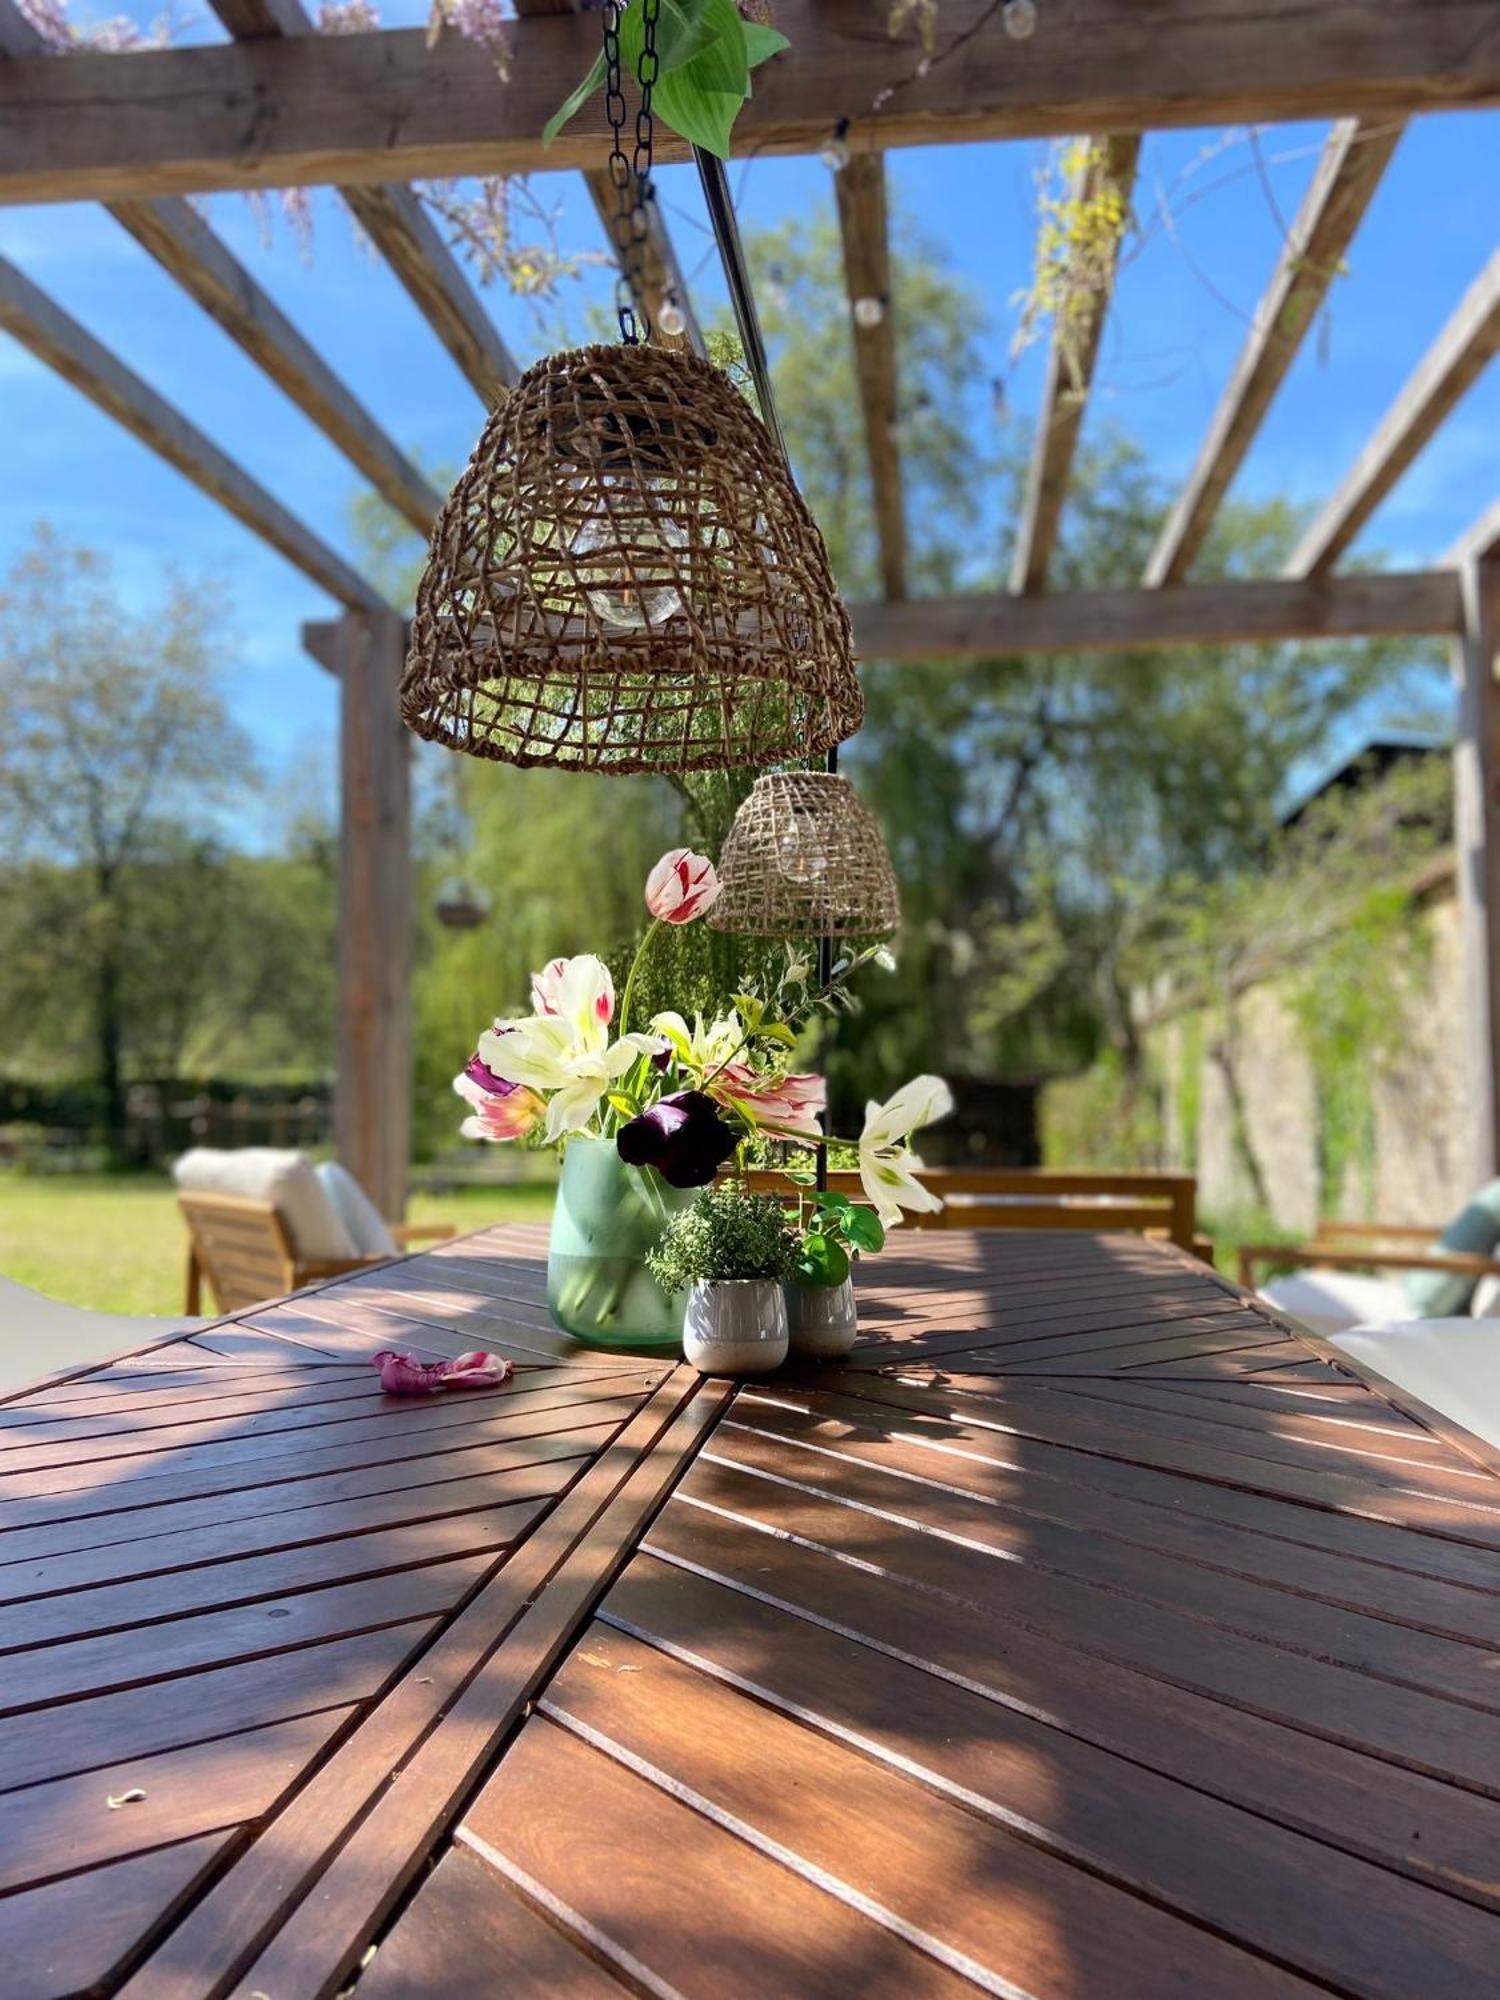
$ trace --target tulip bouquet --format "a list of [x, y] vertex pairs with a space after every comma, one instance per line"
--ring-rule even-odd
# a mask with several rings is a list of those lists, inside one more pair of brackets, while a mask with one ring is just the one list
[[[820, 984], [809, 955], [789, 945], [772, 971], [710, 1018], [666, 1010], [635, 1028], [631, 1009], [641, 966], [661, 927], [694, 923], [714, 904], [721, 886], [711, 861], [685, 848], [665, 854], [647, 879], [645, 898], [651, 921], [632, 962], [618, 1006], [610, 968], [592, 953], [554, 960], [531, 978], [531, 1012], [495, 1019], [453, 1086], [470, 1111], [461, 1128], [466, 1137], [500, 1143], [526, 1139], [567, 1149], [549, 1256], [549, 1301], [559, 1325], [598, 1344], [661, 1343], [680, 1326], [680, 1305], [669, 1327], [667, 1297], [648, 1294], [647, 1256], [692, 1192], [708, 1186], [754, 1140], [808, 1146], [823, 1138], [826, 1080], [794, 1066], [799, 1034], [813, 1018], [853, 1006], [847, 981], [870, 960], [890, 962], [883, 946], [846, 954]], [[806, 1196], [792, 1217], [806, 1283], [831, 1284], [848, 1275], [848, 1254], [878, 1248], [903, 1210], [941, 1206], [914, 1176], [920, 1163], [905, 1142], [914, 1127], [944, 1113], [951, 1103], [940, 1079], [924, 1076], [868, 1112], [857, 1155], [868, 1209], [840, 1196]]]
[[664, 855], [648, 877], [645, 900], [652, 921], [635, 955], [618, 1009], [610, 968], [591, 953], [554, 961], [532, 977], [531, 1014], [495, 1020], [453, 1086], [471, 1109], [461, 1129], [466, 1137], [508, 1142], [536, 1134], [551, 1145], [578, 1134], [615, 1139], [620, 1159], [630, 1166], [651, 1166], [674, 1188], [708, 1185], [743, 1143], [759, 1135], [814, 1143], [820, 1136], [827, 1091], [822, 1076], [795, 1070], [792, 1059], [800, 1030], [815, 1014], [846, 1004], [843, 989], [852, 972], [883, 953], [876, 947], [841, 960], [827, 986], [816, 986], [809, 958], [789, 948], [768, 993], [736, 993], [728, 1010], [711, 1019], [659, 1012], [640, 1030], [630, 1029], [631, 1009], [638, 972], [660, 926], [690, 924], [709, 910], [721, 890], [716, 871], [708, 859], [681, 848]]

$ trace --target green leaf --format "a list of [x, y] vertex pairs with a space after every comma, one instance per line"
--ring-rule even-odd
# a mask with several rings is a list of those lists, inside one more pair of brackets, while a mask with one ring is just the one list
[[611, 1107], [625, 1117], [634, 1118], [640, 1107], [634, 1099], [619, 1092], [609, 1092], [606, 1096]]
[[[711, 0], [661, 0], [655, 41], [658, 60], [658, 80], [689, 62], [710, 45], [723, 29], [711, 19]], [[637, 74], [644, 38], [644, 23], [640, 0], [633, 0], [621, 21], [620, 43], [623, 69], [631, 76]]]
[[774, 55], [790, 47], [790, 42], [787, 36], [775, 28], [759, 23], [744, 21], [743, 26], [749, 67], [753, 69]]
[[822, 1285], [837, 1285], [848, 1277], [850, 1268], [848, 1256], [841, 1245], [831, 1237], [813, 1231], [805, 1237], [798, 1265], [798, 1273], [805, 1282]]
[[662, 120], [688, 142], [727, 159], [734, 121], [748, 94], [750, 81], [745, 25], [733, 0], [703, 0], [703, 21], [714, 29], [713, 40], [689, 61], [659, 80], [653, 101]]
[[883, 1248], [886, 1238], [885, 1230], [878, 1216], [870, 1209], [855, 1206], [842, 1219], [842, 1234], [855, 1248], [870, 1252], [877, 1252]]
[[606, 76], [605, 58], [601, 50], [588, 74], [546, 123], [542, 136], [544, 147], [549, 146], [557, 135], [596, 91], [603, 86]]

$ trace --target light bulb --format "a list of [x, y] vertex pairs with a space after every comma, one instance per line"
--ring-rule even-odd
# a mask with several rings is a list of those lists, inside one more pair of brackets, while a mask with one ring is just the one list
[[827, 875], [827, 860], [811, 813], [795, 813], [779, 834], [777, 844], [777, 868], [785, 880], [803, 885], [821, 882]]
[[686, 331], [686, 316], [675, 298], [669, 297], [662, 304], [658, 317], [658, 321], [661, 331], [669, 337], [678, 337]]
[[849, 164], [850, 150], [847, 142], [840, 132], [835, 132], [824, 144], [820, 150], [820, 158], [824, 166], [831, 172], [840, 172]]
[[1034, 0], [1006, 0], [1001, 14], [1004, 30], [1009, 37], [1016, 40], [1030, 39], [1037, 25], [1037, 8]]
[[871, 330], [879, 326], [883, 321], [885, 309], [881, 299], [874, 296], [859, 296], [853, 302], [852, 310], [855, 324], [862, 329]]
[[571, 541], [572, 567], [591, 611], [601, 622], [623, 632], [663, 625], [683, 610], [674, 554], [688, 547], [686, 526], [654, 507], [643, 513], [640, 501], [650, 493], [632, 485], [629, 502], [612, 511], [607, 508], [586, 517]]

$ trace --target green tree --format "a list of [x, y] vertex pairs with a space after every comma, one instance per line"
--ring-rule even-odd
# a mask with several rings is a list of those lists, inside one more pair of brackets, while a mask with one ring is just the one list
[[0, 597], [0, 825], [12, 863], [0, 920], [10, 934], [3, 993], [8, 1018], [53, 1031], [60, 1011], [76, 1022], [101, 1094], [108, 1143], [118, 1153], [124, 1129], [130, 1053], [179, 1022], [225, 917], [209, 884], [216, 849], [195, 833], [255, 776], [249, 746], [221, 695], [223, 602], [204, 582], [170, 581], [159, 610], [137, 617], [122, 610], [104, 559], [41, 528], [13, 564]]

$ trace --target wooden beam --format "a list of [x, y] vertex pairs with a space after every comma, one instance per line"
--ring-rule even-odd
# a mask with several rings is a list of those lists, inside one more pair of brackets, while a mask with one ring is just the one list
[[32, 352], [341, 603], [355, 608], [380, 605], [378, 593], [320, 538], [288, 512], [260, 484], [6, 260], [0, 258], [0, 326]]
[[1500, 499], [1497, 499], [1466, 534], [1454, 546], [1444, 559], [1444, 566], [1460, 567], [1466, 562], [1500, 558]]
[[[834, 178], [856, 367], [872, 483], [883, 591], [887, 601], [898, 602], [906, 596], [906, 542], [899, 443], [896, 347], [892, 312], [887, 187], [884, 156], [875, 153], [856, 155]], [[873, 301], [881, 311], [876, 324], [862, 324], [861, 313]]]
[[1459, 694], [1460, 720], [1454, 755], [1456, 852], [1465, 1001], [1467, 1099], [1471, 1109], [1471, 1180], [1477, 1185], [1500, 1173], [1500, 684], [1500, 563], [1469, 561], [1463, 571], [1464, 631], [1454, 646], [1454, 672]]
[[[192, 207], [179, 198], [107, 204], [109, 212], [363, 473], [377, 492], [424, 535], [428, 531], [442, 499]], [[0, 55], [15, 58], [45, 52], [43, 37], [13, 0], [0, 0]]]
[[[1097, 288], [1091, 291], [1077, 325], [1070, 325], [1063, 337], [1055, 328], [1009, 583], [1014, 594], [1036, 593], [1044, 588], [1093, 376], [1103, 327], [1113, 290], [1119, 244], [1117, 239]], [[1128, 215], [1142, 141], [1138, 134], [1119, 134], [1091, 142], [1079, 193], [1085, 204], [1114, 189]]]
[[1158, 591], [1132, 587], [1021, 598], [1007, 593], [851, 606], [856, 653], [863, 659], [885, 661], [1002, 656], [1024, 653], [1126, 652], [1177, 646], [1457, 632], [1462, 622], [1459, 582], [1453, 571], [1365, 574], [1304, 581], [1269, 579], [1173, 587]]
[[339, 622], [336, 652], [340, 690], [340, 811], [338, 965], [338, 1058], [335, 1094], [335, 1139], [338, 1155], [388, 1220], [400, 1220], [404, 1212], [410, 1149], [412, 1077], [412, 912], [410, 738], [400, 719], [399, 686], [405, 651], [405, 625], [398, 613], [384, 607], [368, 615], [347, 615]]
[[1404, 130], [1403, 119], [1342, 121], [1330, 135], [1186, 485], [1160, 532], [1143, 577], [1150, 588], [1184, 581], [1292, 363], [1309, 332]]
[[1500, 253], [1495, 252], [1409, 380], [1339, 489], [1308, 529], [1286, 569], [1289, 576], [1319, 575], [1329, 570], [1349, 546], [1367, 520], [1500, 349]]
[[[1311, 8], [1302, 0], [1221, 0], [1189, 10], [1137, 0], [1070, 0], [1042, 9], [1037, 35], [1020, 45], [1005, 34], [992, 0], [943, 0], [942, 36], [963, 51], [918, 77], [915, 32], [889, 37], [883, 12], [860, 0], [779, 0], [777, 19], [793, 50], [763, 66], [733, 136], [737, 154], [814, 152], [840, 115], [850, 116], [855, 150], [988, 139], [1472, 107], [1500, 103], [1500, 10], [1492, 0], [1344, 0]], [[66, 60], [31, 58], [0, 73], [0, 202], [78, 200], [329, 182], [340, 186], [602, 164], [607, 126], [597, 97], [545, 153], [541, 126], [594, 60], [598, 21], [590, 14], [515, 22], [508, 84], [499, 81], [487, 52], [450, 33], [429, 49], [422, 29], [260, 40], [123, 54], [76, 52]], [[662, 160], [685, 158], [685, 147], [659, 133]]]
[[[495, 404], [520, 371], [468, 277], [416, 193], [401, 185], [364, 185], [339, 185], [358, 224], [400, 282], [459, 369], [487, 406]], [[298, 0], [210, 0], [219, 19], [237, 42], [274, 45], [283, 40], [317, 39], [315, 28]]]

